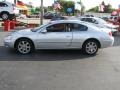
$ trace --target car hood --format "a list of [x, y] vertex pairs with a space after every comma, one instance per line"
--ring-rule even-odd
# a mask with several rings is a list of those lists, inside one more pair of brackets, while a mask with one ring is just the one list
[[24, 35], [28, 35], [33, 33], [32, 32], [31, 29], [22, 29], [24, 30], [20, 30], [16, 32], [13, 33]]

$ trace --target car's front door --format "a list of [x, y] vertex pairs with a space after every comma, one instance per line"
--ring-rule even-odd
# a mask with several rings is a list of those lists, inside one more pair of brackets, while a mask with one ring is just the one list
[[38, 42], [39, 48], [52, 49], [61, 49], [59, 48], [63, 49], [61, 48], [66, 48], [70, 46], [72, 39], [72, 32], [68, 30], [70, 29], [67, 28], [67, 24], [65, 23], [59, 23], [61, 24], [57, 24], [51, 25], [43, 29], [42, 31], [46, 30], [47, 31], [43, 33], [41, 32], [38, 37]]

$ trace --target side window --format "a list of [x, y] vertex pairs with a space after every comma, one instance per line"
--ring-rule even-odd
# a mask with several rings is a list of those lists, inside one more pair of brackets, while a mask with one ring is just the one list
[[86, 21], [91, 23], [95, 23], [96, 19], [95, 21], [93, 18], [87, 18]]
[[72, 24], [71, 23], [71, 27], [72, 31], [87, 31], [88, 27], [80, 24], [74, 24], [76, 23]]
[[67, 30], [67, 25], [63, 23], [59, 24], [56, 24], [49, 26], [46, 28], [47, 32], [66, 32]]
[[85, 21], [85, 18], [82, 18], [79, 20], [84, 21]]
[[6, 7], [9, 6], [5, 3], [2, 3], [1, 1], [0, 6], [1, 7]]
[[91, 23], [92, 21], [92, 19], [91, 18], [87, 18], [86, 21]]

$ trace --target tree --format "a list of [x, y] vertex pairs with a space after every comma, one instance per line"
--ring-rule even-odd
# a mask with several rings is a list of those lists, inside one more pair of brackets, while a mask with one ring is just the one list
[[94, 7], [88, 10], [88, 12], [99, 12], [99, 7], [97, 6], [95, 7]]
[[111, 7], [113, 6], [109, 4], [105, 6], [105, 11], [103, 12], [110, 13], [116, 9], [114, 9]]
[[72, 8], [73, 11], [72, 12], [74, 15], [74, 7], [75, 3], [72, 1], [59, 0], [58, 1], [62, 7], [60, 10], [60, 12], [68, 14], [66, 13], [68, 13], [67, 10], [68, 8]]
[[81, 2], [76, 2], [81, 5], [81, 15], [83, 15], [85, 11], [85, 7], [81, 1], [81, 0], [79, 1]]
[[36, 13], [40, 12], [40, 8], [38, 7], [35, 8], [35, 13]]

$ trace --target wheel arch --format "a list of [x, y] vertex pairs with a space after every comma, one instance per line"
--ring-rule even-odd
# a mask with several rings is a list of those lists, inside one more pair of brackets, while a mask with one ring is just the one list
[[0, 11], [0, 15], [2, 15], [4, 13], [10, 14], [9, 13], [8, 11], [2, 11], [1, 13]]
[[25, 37], [21, 37], [17, 39], [16, 39], [14, 44], [14, 48], [16, 48], [17, 43], [19, 40], [23, 40], [27, 39], [28, 40], [32, 43], [33, 47], [34, 48], [35, 48], [35, 44], [34, 44], [33, 40], [29, 39], [31, 38]]
[[86, 40], [85, 40], [82, 46], [83, 49], [84, 44], [87, 42], [92, 40], [97, 42], [98, 43], [98, 47], [101, 48], [101, 44], [99, 40], [95, 38], [90, 38]]

